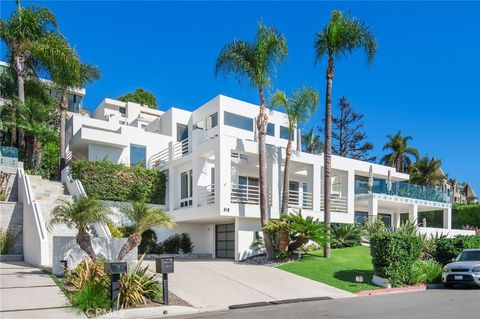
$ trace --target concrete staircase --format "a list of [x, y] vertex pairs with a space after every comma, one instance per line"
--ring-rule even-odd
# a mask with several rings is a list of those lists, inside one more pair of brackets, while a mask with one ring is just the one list
[[34, 193], [34, 197], [36, 201], [40, 206], [44, 221], [46, 225], [48, 234], [49, 250], [50, 255], [49, 260], [53, 260], [51, 258], [53, 250], [53, 236], [76, 236], [77, 232], [76, 229], [70, 228], [63, 224], [48, 228], [52, 210], [59, 204], [59, 200], [73, 201], [73, 197], [67, 194], [65, 187], [60, 181], [51, 181], [38, 176], [29, 175], [32, 189]]

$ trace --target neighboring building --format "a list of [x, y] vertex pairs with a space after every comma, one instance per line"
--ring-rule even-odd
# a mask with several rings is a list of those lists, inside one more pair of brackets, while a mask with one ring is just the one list
[[[67, 137], [68, 150], [77, 158], [100, 160], [106, 158], [114, 162], [130, 165], [140, 161], [149, 168], [163, 170], [168, 176], [165, 209], [177, 220], [177, 227], [172, 230], [156, 229], [159, 240], [163, 240], [173, 233], [188, 232], [194, 244], [194, 253], [206, 253], [218, 258], [244, 259], [254, 253], [250, 247], [261, 231], [259, 208], [258, 163], [255, 120], [259, 106], [220, 95], [191, 112], [174, 108], [163, 112], [146, 108], [135, 103], [105, 99], [90, 117], [74, 114], [68, 122]], [[443, 221], [443, 228], [420, 228], [423, 233], [443, 232], [454, 236], [457, 231], [451, 229], [451, 198], [446, 191], [407, 183], [410, 175], [397, 172], [395, 168], [341, 157], [332, 156], [332, 223], [360, 223], [367, 218], [380, 218], [390, 227], [398, 227], [403, 220], [417, 221], [419, 213], [430, 211], [440, 214]], [[292, 154], [290, 169], [290, 210], [323, 220], [323, 154], [318, 155], [305, 153], [298, 147]], [[274, 111], [269, 114], [269, 123], [267, 129], [267, 152], [268, 212], [271, 218], [279, 218], [282, 191], [283, 165], [288, 136], [288, 123], [284, 113]], [[295, 131], [294, 145], [300, 145], [299, 136]]]

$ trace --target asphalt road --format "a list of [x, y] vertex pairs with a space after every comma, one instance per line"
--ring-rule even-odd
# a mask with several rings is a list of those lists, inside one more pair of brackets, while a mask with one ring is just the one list
[[350, 318], [397, 319], [421, 319], [425, 318], [440, 319], [480, 319], [480, 289], [459, 289], [449, 290], [439, 289], [418, 292], [402, 293], [331, 300], [296, 303], [240, 309], [217, 312], [205, 313], [175, 318], [208, 318], [219, 319], [226, 318], [230, 319], [243, 318], [253, 319], [257, 318], [266, 319], [273, 319], [290, 318], [294, 319], [313, 318]]

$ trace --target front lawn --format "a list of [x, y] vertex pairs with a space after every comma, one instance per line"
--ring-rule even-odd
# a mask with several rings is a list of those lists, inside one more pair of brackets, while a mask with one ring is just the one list
[[[354, 293], [364, 290], [378, 289], [379, 287], [372, 284], [371, 281], [373, 274], [373, 269], [369, 247], [361, 246], [339, 249], [332, 250], [332, 258], [329, 260], [322, 258], [324, 252], [320, 251], [306, 254], [300, 261], [292, 262], [279, 266], [280, 269], [320, 282]], [[356, 283], [355, 278], [360, 275], [364, 277], [364, 283], [360, 284]]]

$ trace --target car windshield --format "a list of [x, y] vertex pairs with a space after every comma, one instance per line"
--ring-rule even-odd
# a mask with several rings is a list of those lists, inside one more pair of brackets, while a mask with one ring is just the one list
[[465, 251], [460, 254], [458, 258], [458, 261], [480, 261], [480, 250], [476, 251]]

